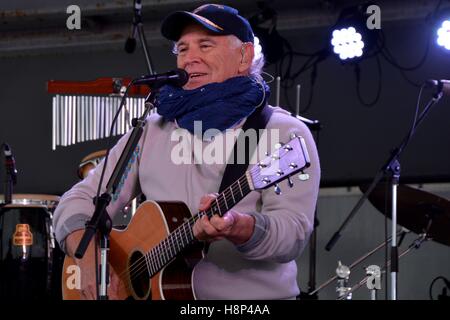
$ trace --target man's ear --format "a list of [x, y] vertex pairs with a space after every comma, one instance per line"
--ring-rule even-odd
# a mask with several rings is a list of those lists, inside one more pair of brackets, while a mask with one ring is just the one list
[[254, 55], [254, 47], [252, 43], [244, 43], [241, 48], [241, 61], [239, 67], [239, 72], [243, 74], [248, 73], [252, 63]]

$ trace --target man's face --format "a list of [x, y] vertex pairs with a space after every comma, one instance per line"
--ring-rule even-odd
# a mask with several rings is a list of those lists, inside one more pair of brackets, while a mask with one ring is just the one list
[[216, 82], [220, 83], [232, 77], [248, 74], [248, 68], [242, 67], [242, 57], [241, 50], [242, 46], [237, 38], [230, 36], [221, 36], [213, 35], [198, 25], [189, 25], [184, 29], [182, 34], [176, 45], [178, 53], [177, 60], [177, 66], [186, 70], [189, 75], [189, 81], [183, 88], [189, 90], [197, 88], [210, 83]]

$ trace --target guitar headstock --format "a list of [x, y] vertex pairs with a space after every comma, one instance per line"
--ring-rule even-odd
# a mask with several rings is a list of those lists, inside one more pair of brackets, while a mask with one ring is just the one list
[[[310, 160], [304, 139], [300, 136], [295, 136], [295, 137], [272, 153], [272, 154], [261, 161], [250, 170], [248, 172], [251, 178], [254, 190], [261, 190], [276, 184], [281, 181], [288, 178], [288, 184], [292, 187], [293, 183], [290, 177], [295, 174], [310, 166]], [[276, 186], [274, 191], [278, 194], [281, 192], [278, 186]], [[306, 174], [303, 178], [307, 179]]]

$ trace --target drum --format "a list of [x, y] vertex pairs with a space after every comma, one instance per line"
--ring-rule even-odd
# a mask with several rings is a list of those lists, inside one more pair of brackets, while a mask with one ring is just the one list
[[[59, 197], [50, 195], [15, 194], [12, 198], [12, 203], [0, 208], [0, 297], [4, 299], [59, 299], [61, 295], [61, 273], [64, 256], [55, 240], [52, 228], [52, 213], [59, 201]], [[3, 197], [0, 197], [0, 203], [4, 203]]]
[[77, 174], [80, 179], [84, 179], [89, 173], [92, 170], [101, 162], [106, 155], [107, 150], [101, 150], [92, 153], [83, 158], [80, 163], [77, 172]]

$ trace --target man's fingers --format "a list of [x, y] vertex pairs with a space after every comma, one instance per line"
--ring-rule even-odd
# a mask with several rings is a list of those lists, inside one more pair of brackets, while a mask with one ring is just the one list
[[201, 211], [208, 209], [213, 201], [215, 200], [218, 195], [217, 193], [208, 194], [201, 197], [199, 209]]
[[229, 211], [222, 216], [224, 217], [214, 216], [210, 219], [210, 221], [211, 225], [218, 231], [220, 232], [227, 231], [233, 227], [235, 220], [234, 215]]
[[207, 216], [202, 216], [194, 225], [193, 229], [194, 233], [194, 236], [199, 240], [206, 240], [217, 235], [217, 230], [211, 225]]
[[211, 223], [208, 217], [204, 215], [200, 221], [201, 228], [208, 236], [213, 237], [217, 236], [218, 235], [218, 231]]
[[211, 204], [214, 200], [216, 198], [207, 198], [200, 202], [199, 211], [202, 211], [208, 209], [211, 205]]
[[[210, 219], [205, 215], [203, 216], [194, 224], [193, 229], [194, 237], [199, 240], [204, 241], [219, 240], [225, 238], [230, 232], [232, 228], [236, 221], [235, 213], [230, 210], [221, 217], [214, 214]], [[201, 205], [209, 203], [215, 199], [215, 197], [211, 198], [209, 195], [202, 197]]]

